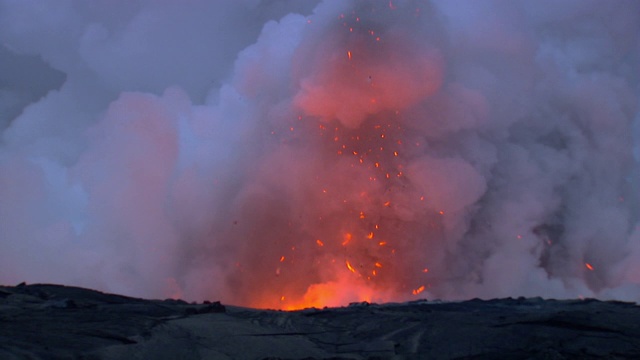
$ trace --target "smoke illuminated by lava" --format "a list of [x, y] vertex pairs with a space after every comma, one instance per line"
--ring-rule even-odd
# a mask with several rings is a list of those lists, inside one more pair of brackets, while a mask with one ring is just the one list
[[0, 75], [0, 254], [0, 282], [58, 282], [146, 297], [181, 297], [192, 300], [215, 299], [246, 306], [292, 309], [310, 306], [341, 305], [354, 301], [403, 301], [424, 297], [450, 299], [511, 296], [592, 297], [640, 300], [640, 255], [638, 145], [640, 136], [640, 3], [634, 1], [416, 1], [412, 0], [240, 1], [106, 1], [27, 2], [0, 0], [0, 59], [12, 77]]

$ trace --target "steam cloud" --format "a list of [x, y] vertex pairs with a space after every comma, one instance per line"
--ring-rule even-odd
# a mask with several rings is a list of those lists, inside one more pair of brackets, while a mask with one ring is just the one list
[[640, 299], [639, 155], [640, 125], [640, 2], [630, 1], [457, 1], [361, 0], [291, 1], [23, 1], [1, 0], [0, 5], [0, 283], [59, 282], [145, 297], [179, 296], [190, 300], [212, 299], [252, 306], [286, 307], [301, 304], [339, 305], [349, 301], [401, 301], [421, 296], [448, 299], [526, 296]]

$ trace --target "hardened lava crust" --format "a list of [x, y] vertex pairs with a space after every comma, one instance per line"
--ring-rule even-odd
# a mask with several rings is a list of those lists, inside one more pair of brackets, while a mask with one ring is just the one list
[[546, 300], [539, 298], [498, 299], [451, 302], [421, 300], [412, 302], [383, 304], [357, 303], [338, 308], [309, 309], [294, 311], [262, 310], [223, 305], [218, 302], [190, 303], [179, 300], [145, 300], [75, 287], [42, 284], [0, 287], [0, 359], [9, 359], [340, 359], [493, 359], [617, 359], [640, 358], [640, 308], [634, 303], [592, 300]]

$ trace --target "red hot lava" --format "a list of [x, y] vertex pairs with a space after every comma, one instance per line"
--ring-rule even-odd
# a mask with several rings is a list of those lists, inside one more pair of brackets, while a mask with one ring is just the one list
[[[417, 171], [410, 163], [424, 153], [426, 144], [406, 119], [405, 110], [437, 91], [442, 83], [443, 59], [431, 45], [414, 41], [405, 33], [410, 30], [377, 22], [381, 9], [370, 8], [360, 13], [342, 14], [321, 36], [311, 35], [295, 56], [294, 78], [298, 80], [299, 90], [293, 100], [288, 121], [274, 120], [269, 131], [271, 147], [253, 176], [263, 180], [263, 187], [243, 197], [237, 236], [254, 239], [239, 255], [238, 270], [230, 281], [240, 294], [237, 300], [251, 306], [290, 309], [314, 306], [341, 305], [353, 301], [386, 301], [411, 298], [427, 290], [436, 278], [426, 268], [437, 268], [439, 260], [428, 254], [442, 251], [442, 210], [434, 207], [423, 187], [413, 175]], [[385, 8], [387, 12], [396, 11], [394, 6]]]

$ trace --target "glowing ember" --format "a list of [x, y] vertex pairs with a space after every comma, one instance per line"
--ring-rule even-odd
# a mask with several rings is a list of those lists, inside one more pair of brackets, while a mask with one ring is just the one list
[[585, 266], [588, 270], [593, 271], [594, 269], [594, 267], [589, 263], [585, 263]]
[[425, 290], [425, 286], [423, 285], [419, 287], [418, 288], [413, 290], [412, 293], [413, 295], [417, 295], [421, 293]]
[[354, 268], [351, 265], [349, 261], [344, 262], [346, 263], [346, 267], [353, 273], [355, 273], [356, 272]]

